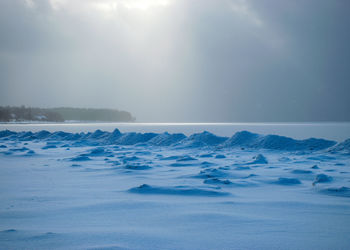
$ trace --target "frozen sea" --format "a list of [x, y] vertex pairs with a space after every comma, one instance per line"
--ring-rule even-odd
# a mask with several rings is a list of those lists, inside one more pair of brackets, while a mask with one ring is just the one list
[[199, 124], [115, 123], [52, 123], [48, 124], [0, 124], [0, 249], [350, 249], [350, 139], [350, 123], [203, 123]]

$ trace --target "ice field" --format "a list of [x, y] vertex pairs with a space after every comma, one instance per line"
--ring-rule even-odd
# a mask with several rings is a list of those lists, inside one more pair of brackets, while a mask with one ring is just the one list
[[189, 135], [181, 133], [156, 133], [123, 132], [117, 129], [109, 132], [98, 130], [94, 132], [32, 131], [18, 132], [7, 130], [0, 131], [0, 249], [350, 249], [350, 140], [335, 141], [329, 139], [295, 139], [278, 135], [270, 135], [241, 131], [226, 137], [203, 131]]

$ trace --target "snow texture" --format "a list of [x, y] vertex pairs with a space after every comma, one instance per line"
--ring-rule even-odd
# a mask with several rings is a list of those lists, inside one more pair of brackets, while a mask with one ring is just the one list
[[0, 132], [0, 249], [350, 249], [350, 174], [349, 139], [339, 143], [322, 139], [297, 140], [277, 135], [262, 135], [245, 131], [239, 132], [230, 137], [220, 137], [206, 131], [187, 136], [181, 133], [122, 133], [117, 128], [112, 132], [101, 131], [72, 133], [60, 131], [16, 132], [5, 130]]

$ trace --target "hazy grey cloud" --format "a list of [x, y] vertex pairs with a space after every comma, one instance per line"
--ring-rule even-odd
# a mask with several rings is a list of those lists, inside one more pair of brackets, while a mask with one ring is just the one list
[[297, 120], [349, 120], [350, 66], [349, 35], [346, 31], [350, 21], [346, 11], [350, 6], [347, 0], [322, 1], [222, 0], [69, 0], [2, 0], [0, 4], [0, 105], [27, 105], [45, 107], [50, 106], [107, 107], [129, 110], [141, 121], [184, 121]]

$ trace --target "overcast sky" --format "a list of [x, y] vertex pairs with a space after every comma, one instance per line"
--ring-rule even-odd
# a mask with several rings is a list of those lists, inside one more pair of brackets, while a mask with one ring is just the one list
[[129, 111], [140, 121], [157, 122], [303, 121], [315, 121], [350, 120], [350, 1], [345, 0], [118, 0], [0, 0], [0, 105], [22, 105], [38, 107], [59, 107], [63, 106], [80, 107], [113, 108]]

